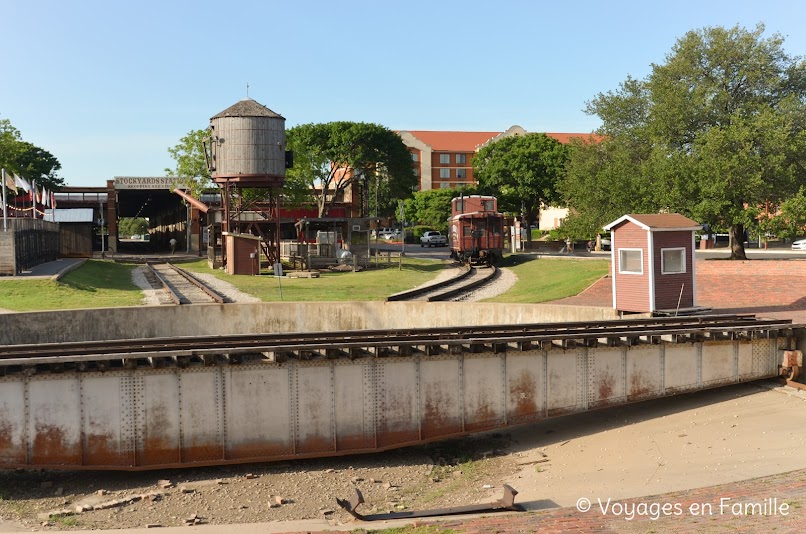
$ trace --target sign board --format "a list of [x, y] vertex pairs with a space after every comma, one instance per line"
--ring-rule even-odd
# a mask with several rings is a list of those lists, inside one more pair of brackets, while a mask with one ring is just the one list
[[114, 177], [114, 188], [117, 190], [130, 190], [135, 189], [144, 190], [148, 189], [155, 190], [173, 190], [177, 185], [177, 177], [171, 177], [166, 176], [162, 177]]

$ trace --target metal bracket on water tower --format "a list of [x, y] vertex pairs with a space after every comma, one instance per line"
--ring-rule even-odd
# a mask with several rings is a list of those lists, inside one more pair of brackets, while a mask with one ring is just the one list
[[363, 496], [359, 489], [355, 488], [355, 494], [349, 501], [336, 498], [337, 503], [345, 510], [358, 520], [367, 521], [416, 518], [474, 513], [513, 511], [524, 511], [521, 507], [514, 504], [514, 499], [518, 492], [510, 486], [505, 483], [503, 497], [495, 502], [464, 506], [425, 510], [420, 510], [400, 512], [393, 512], [382, 514], [363, 515], [357, 512], [356, 508], [364, 502]]

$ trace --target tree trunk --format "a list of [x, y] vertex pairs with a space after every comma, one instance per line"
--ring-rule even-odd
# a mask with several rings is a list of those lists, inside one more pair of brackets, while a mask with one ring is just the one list
[[731, 252], [730, 259], [746, 260], [747, 259], [744, 246], [744, 227], [740, 223], [735, 225], [731, 225], [729, 231]]

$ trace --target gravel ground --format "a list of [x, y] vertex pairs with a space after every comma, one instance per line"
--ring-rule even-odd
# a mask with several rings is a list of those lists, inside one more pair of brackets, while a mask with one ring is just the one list
[[[150, 272], [146, 266], [139, 266], [132, 270], [132, 280], [135, 285], [144, 291], [142, 305], [153, 305], [172, 304], [172, 302], [155, 279], [150, 279]], [[195, 276], [200, 279], [213, 289], [229, 299], [233, 302], [260, 302], [260, 299], [239, 290], [233, 285], [210, 274], [193, 273]]]
[[[509, 269], [504, 268], [500, 268], [498, 276], [490, 283], [464, 296], [461, 300], [470, 302], [479, 301], [499, 295], [509, 290], [517, 281], [517, 275]], [[461, 274], [461, 270], [456, 264], [447, 265], [434, 279], [418, 287], [423, 287], [453, 278]]]

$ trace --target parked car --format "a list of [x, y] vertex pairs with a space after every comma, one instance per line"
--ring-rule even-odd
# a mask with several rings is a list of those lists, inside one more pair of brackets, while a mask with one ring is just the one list
[[793, 242], [791, 246], [792, 250], [806, 250], [806, 238], [802, 238]]
[[397, 231], [393, 228], [385, 227], [381, 227], [383, 228], [378, 228], [372, 232], [372, 236], [381, 239], [385, 239], [388, 235], [393, 234]]
[[421, 247], [430, 246], [447, 246], [447, 238], [438, 231], [427, 231], [423, 233], [420, 239]]

